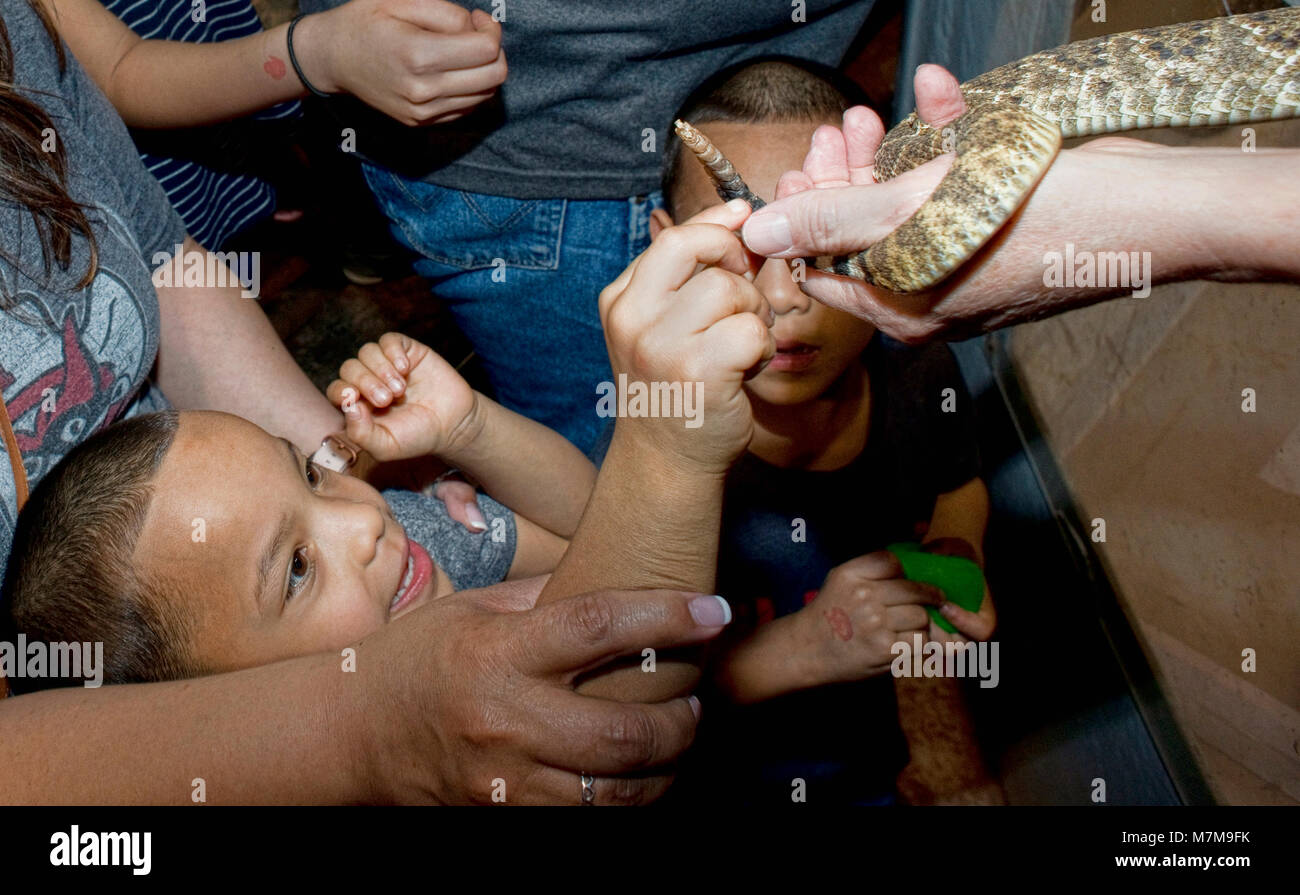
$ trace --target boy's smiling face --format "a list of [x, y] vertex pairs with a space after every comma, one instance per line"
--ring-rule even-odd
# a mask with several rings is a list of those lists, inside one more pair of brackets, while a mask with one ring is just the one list
[[142, 575], [185, 597], [182, 615], [194, 625], [189, 651], [197, 665], [210, 672], [249, 667], [308, 653], [340, 649], [451, 589], [450, 583], [419, 545], [408, 540], [380, 494], [366, 482], [312, 465], [296, 448], [247, 421], [224, 413], [181, 413], [179, 429], [153, 483], [153, 496], [133, 557]]
[[[777, 316], [773, 329], [778, 354], [760, 374], [746, 383], [746, 390], [755, 398], [777, 406], [806, 403], [823, 395], [859, 357], [874, 332], [874, 326], [852, 315], [825, 306], [805, 295], [792, 277], [790, 265], [783, 260], [767, 259], [760, 269], [755, 282], [768, 300]], [[840, 124], [836, 121], [748, 123], [702, 122], [700, 129], [734, 165], [757, 196], [772, 202], [781, 173], [801, 168], [813, 133], [820, 124]], [[704, 209], [722, 203], [714, 187], [695, 157], [684, 147], [671, 200], [677, 221], [683, 222]], [[652, 220], [652, 236], [673, 223], [673, 216], [657, 209]]]

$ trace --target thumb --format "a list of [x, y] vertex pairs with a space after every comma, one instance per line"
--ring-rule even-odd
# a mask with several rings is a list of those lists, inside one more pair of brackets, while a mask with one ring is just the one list
[[894, 193], [886, 184], [880, 187], [865, 186], [804, 190], [774, 201], [751, 215], [742, 228], [742, 237], [749, 250], [761, 255], [782, 258], [845, 254], [859, 251], [887, 235], [893, 228], [884, 224], [889, 218], [888, 200]]
[[788, 258], [854, 254], [880, 241], [915, 213], [935, 189], [951, 165], [952, 155], [944, 155], [885, 183], [805, 190], [774, 201], [751, 215], [742, 228], [742, 238], [751, 252], [768, 257]]
[[371, 444], [374, 432], [374, 420], [369, 404], [361, 400], [349, 400], [345, 399], [342, 405], [345, 422], [345, 432], [347, 437], [377, 458], [382, 460], [381, 451], [374, 450], [376, 446]]
[[939, 611], [960, 633], [973, 640], [978, 641], [989, 640], [995, 628], [995, 622], [978, 614], [967, 610], [953, 603], [944, 601], [939, 607]]
[[390, 15], [426, 31], [447, 34], [463, 32], [475, 27], [475, 23], [470, 11], [446, 0], [397, 0], [388, 4], [388, 11]]

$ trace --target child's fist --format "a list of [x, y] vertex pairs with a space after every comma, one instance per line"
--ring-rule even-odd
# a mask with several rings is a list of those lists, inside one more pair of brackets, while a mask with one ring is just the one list
[[[616, 385], [643, 390], [642, 394], [660, 396], [658, 413], [647, 417], [631, 412], [617, 422], [615, 437], [632, 433], [676, 460], [686, 459], [709, 471], [724, 470], [747, 448], [753, 428], [749, 402], [742, 388], [744, 379], [774, 355], [775, 346], [769, 328], [773, 312], [750, 278], [749, 254], [731, 230], [743, 222], [749, 208], [743, 202], [710, 208], [685, 224], [665, 230], [600, 296], [599, 305]], [[670, 406], [681, 395], [681, 408]]]
[[914, 633], [928, 633], [930, 619], [923, 606], [943, 604], [942, 593], [935, 588], [903, 579], [901, 566], [894, 555], [885, 550], [853, 559], [831, 570], [815, 599], [798, 613], [803, 631], [801, 639], [805, 655], [812, 666], [807, 678], [820, 684], [858, 680], [887, 672], [894, 658], [893, 645], [900, 641], [910, 642]]
[[369, 343], [340, 367], [339, 377], [326, 389], [327, 398], [344, 412], [347, 436], [379, 460], [384, 461], [434, 454], [448, 455], [473, 440], [477, 432], [478, 407], [477, 394], [443, 358], [422, 343], [398, 333], [386, 333], [375, 343]]

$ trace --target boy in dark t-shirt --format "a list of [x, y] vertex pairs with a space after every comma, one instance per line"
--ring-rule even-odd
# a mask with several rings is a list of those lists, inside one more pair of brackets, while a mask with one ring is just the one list
[[[940, 343], [912, 349], [875, 332], [869, 323], [813, 301], [801, 291], [789, 263], [768, 259], [755, 280], [776, 313], [777, 357], [745, 386], [756, 422], [753, 441], [726, 481], [717, 588], [738, 613], [730, 644], [716, 662], [716, 685], [729, 699], [713, 700], [674, 793], [678, 798], [788, 804], [800, 795], [814, 803], [886, 804], [895, 800], [896, 780], [908, 801], [1000, 801], [998, 786], [987, 778], [962, 702], [959, 680], [893, 679], [853, 636], [853, 621], [865, 629], [876, 616], [850, 591], [857, 558], [900, 541], [922, 541], [981, 562], [988, 495], [981, 481], [969, 398], [950, 350]], [[771, 200], [781, 172], [798, 167], [819, 124], [838, 124], [848, 98], [824, 77], [782, 60], [750, 64], [700, 90], [679, 116], [699, 127], [740, 171], [756, 194]], [[721, 201], [691, 153], [675, 140], [668, 148], [663, 191], [667, 208], [653, 213], [651, 235]], [[945, 606], [950, 621], [969, 636], [985, 638], [993, 631], [993, 606], [987, 594], [979, 615]], [[931, 623], [931, 639], [951, 638]]]

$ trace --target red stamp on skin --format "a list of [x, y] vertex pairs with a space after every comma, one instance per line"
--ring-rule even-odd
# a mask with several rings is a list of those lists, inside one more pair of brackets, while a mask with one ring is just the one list
[[849, 641], [853, 635], [853, 627], [847, 614], [843, 609], [836, 607], [825, 612], [824, 614], [835, 636], [844, 641]]
[[282, 79], [285, 75], [287, 70], [284, 61], [276, 57], [272, 56], [265, 62], [263, 67], [265, 72], [271, 77], [276, 80]]

